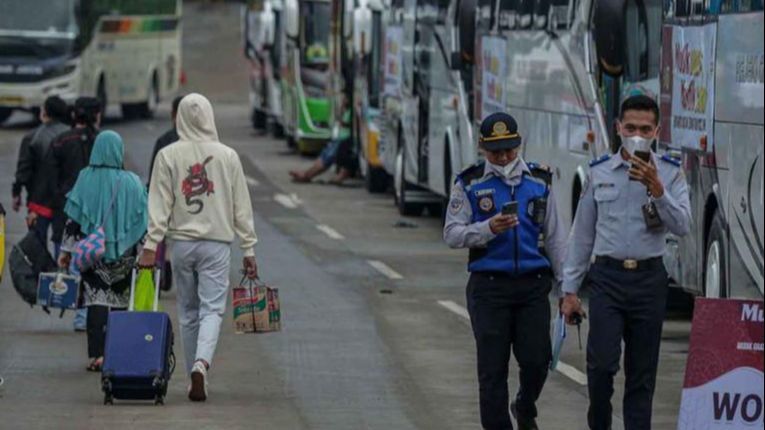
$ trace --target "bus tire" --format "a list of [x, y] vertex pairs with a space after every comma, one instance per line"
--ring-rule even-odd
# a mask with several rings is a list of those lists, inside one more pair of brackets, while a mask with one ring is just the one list
[[153, 118], [154, 114], [159, 103], [159, 95], [158, 84], [157, 80], [156, 75], [152, 78], [152, 82], [148, 90], [148, 94], [147, 101], [139, 103], [136, 108], [138, 116], [142, 118], [147, 119]]
[[267, 116], [263, 111], [253, 107], [251, 117], [253, 128], [257, 130], [264, 130], [267, 124]]
[[8, 118], [12, 115], [13, 111], [11, 108], [6, 108], [0, 107], [0, 124], [4, 123]]
[[706, 249], [704, 261], [704, 295], [708, 298], [726, 298], [729, 294], [727, 287], [727, 274], [726, 269], [727, 257], [726, 252], [728, 242], [725, 233], [724, 223], [719, 213], [715, 211], [710, 227], [706, 244]]
[[285, 134], [284, 128], [283, 125], [275, 121], [272, 124], [272, 133], [273, 137], [279, 139], [284, 138]]
[[420, 204], [407, 202], [407, 191], [412, 187], [405, 181], [405, 152], [403, 146], [399, 145], [396, 161], [394, 184], [394, 199], [400, 215], [407, 216], [420, 216], [424, 209], [424, 205]]
[[371, 193], [384, 193], [388, 189], [390, 177], [385, 170], [379, 167], [373, 167], [367, 163], [365, 178], [365, 183], [367, 191]]
[[96, 97], [99, 101], [101, 105], [102, 119], [102, 123], [107, 111], [108, 103], [108, 98], [106, 88], [105, 77], [104, 79], [103, 74], [99, 79], [96, 91]]

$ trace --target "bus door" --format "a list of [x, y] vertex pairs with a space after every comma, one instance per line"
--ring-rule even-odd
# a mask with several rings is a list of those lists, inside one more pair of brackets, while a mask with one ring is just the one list
[[429, 162], [429, 125], [430, 121], [429, 114], [431, 94], [431, 69], [436, 41], [434, 32], [435, 18], [435, 4], [430, 0], [418, 1], [416, 22], [414, 64], [414, 94], [417, 99], [418, 122], [417, 143], [417, 183], [422, 184], [428, 184]]
[[[638, 94], [647, 95], [658, 101], [659, 85], [659, 70], [663, 13], [662, 0], [627, 0], [615, 1], [599, 0], [596, 10], [594, 21], [599, 62], [599, 82], [600, 96], [611, 141], [611, 150], [616, 151], [620, 144], [615, 125], [618, 117], [621, 102], [627, 97]], [[607, 33], [615, 37], [616, 41], [610, 43], [603, 38]]]

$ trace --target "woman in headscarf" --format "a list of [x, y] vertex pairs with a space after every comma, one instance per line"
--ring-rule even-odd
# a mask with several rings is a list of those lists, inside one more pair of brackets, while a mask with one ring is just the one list
[[147, 192], [137, 175], [123, 169], [124, 145], [120, 135], [112, 131], [102, 131], [96, 138], [88, 166], [81, 171], [73, 188], [67, 196], [67, 202], [64, 210], [68, 218], [64, 234], [59, 265], [64, 268], [69, 267], [72, 249], [77, 242], [103, 225], [105, 236], [105, 254], [95, 265], [81, 274], [84, 296], [84, 303], [88, 308], [87, 327], [89, 364], [87, 370], [99, 371], [103, 362], [106, 323], [109, 311], [113, 309], [124, 309], [128, 307], [131, 276], [137, 253], [137, 245], [147, 230]]

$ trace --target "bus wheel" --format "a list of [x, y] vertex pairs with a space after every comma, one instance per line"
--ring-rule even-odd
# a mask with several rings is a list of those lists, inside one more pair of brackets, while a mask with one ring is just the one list
[[253, 107], [251, 119], [253, 127], [257, 130], [265, 130], [267, 123], [267, 117], [265, 113], [261, 110], [254, 108]]
[[367, 191], [371, 193], [384, 193], [388, 188], [390, 178], [385, 170], [379, 167], [373, 167], [367, 163], [365, 178]]
[[13, 110], [9, 108], [4, 108], [0, 107], [0, 124], [4, 123], [12, 114]]
[[142, 118], [148, 119], [153, 117], [157, 107], [159, 103], [159, 94], [157, 82], [156, 78], [154, 78], [148, 90], [148, 94], [147, 101], [137, 104], [137, 114]]
[[105, 81], [103, 75], [99, 80], [96, 92], [96, 97], [99, 101], [101, 105], [102, 119], [102, 123], [107, 111], [108, 103]]
[[285, 134], [284, 128], [283, 125], [275, 121], [272, 124], [272, 133], [273, 137], [280, 139], [280, 138], [284, 138]]
[[420, 216], [425, 207], [421, 204], [411, 203], [407, 202], [407, 192], [410, 188], [405, 179], [405, 152], [403, 146], [399, 146], [399, 147], [396, 159], [394, 185], [395, 191], [394, 196], [397, 207], [400, 214], [406, 216]]
[[728, 296], [727, 286], [726, 265], [726, 256], [727, 242], [724, 231], [724, 225], [719, 213], [715, 213], [714, 217], [711, 224], [708, 238], [705, 257], [704, 288], [705, 297], [710, 298], [724, 298]]

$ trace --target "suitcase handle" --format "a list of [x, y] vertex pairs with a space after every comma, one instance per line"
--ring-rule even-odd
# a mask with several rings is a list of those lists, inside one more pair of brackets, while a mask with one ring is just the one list
[[[136, 274], [137, 275], [138, 268], [133, 267], [131, 275], [130, 294], [128, 311], [134, 311], [135, 306], [134, 302], [135, 298]], [[156, 312], [158, 311], [160, 284], [160, 273], [161, 273], [159, 268], [155, 268], [154, 273], [155, 292], [155, 296], [153, 304], [153, 311]]]

